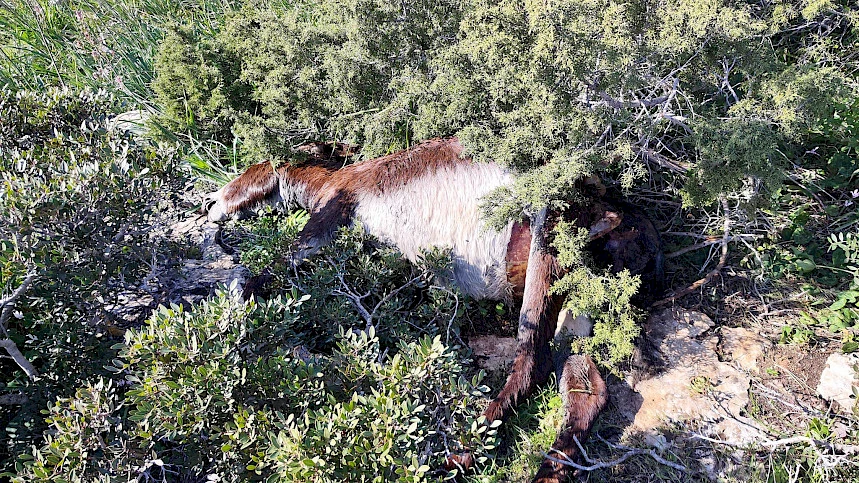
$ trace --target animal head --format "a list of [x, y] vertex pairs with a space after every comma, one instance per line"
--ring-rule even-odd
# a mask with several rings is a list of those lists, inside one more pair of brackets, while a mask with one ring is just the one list
[[209, 221], [218, 222], [234, 217], [241, 218], [249, 215], [262, 206], [283, 206], [289, 210], [300, 207], [311, 209], [315, 201], [313, 193], [317, 193], [333, 172], [348, 163], [359, 152], [357, 147], [342, 143], [333, 143], [311, 142], [298, 146], [295, 150], [297, 159], [295, 163], [284, 163], [277, 165], [270, 162], [263, 162], [252, 166], [240, 176], [218, 190], [206, 196], [207, 214]]

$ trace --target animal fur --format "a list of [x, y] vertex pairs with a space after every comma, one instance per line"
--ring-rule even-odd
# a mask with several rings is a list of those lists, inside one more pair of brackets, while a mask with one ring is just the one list
[[[488, 421], [505, 418], [517, 402], [531, 394], [537, 386], [544, 383], [556, 365], [565, 405], [564, 427], [552, 448], [574, 458], [578, 452], [573, 437], [583, 440], [607, 399], [605, 384], [589, 356], [560, 356], [554, 365], [550, 347], [562, 301], [548, 292], [559, 271], [548, 237], [559, 214], [542, 210], [530, 218], [510, 223], [500, 230], [491, 229], [480, 220], [479, 207], [482, 196], [513, 181], [512, 173], [495, 163], [475, 163], [462, 156], [463, 148], [455, 138], [429, 140], [404, 151], [363, 162], [347, 164], [356, 149], [342, 144], [311, 143], [300, 148], [309, 158], [298, 166], [259, 163], [212, 195], [208, 216], [212, 222], [243, 215], [257, 207], [282, 203], [307, 209], [312, 214], [291, 252], [289, 263], [298, 264], [329, 242], [338, 228], [359, 221], [367, 232], [398, 249], [413, 262], [421, 251], [438, 245], [451, 248], [454, 281], [463, 292], [473, 297], [501, 300], [521, 299], [516, 357], [504, 387], [484, 412]], [[562, 215], [590, 231], [594, 256], [607, 258], [614, 270], [630, 267], [639, 272], [661, 273], [661, 252], [658, 235], [650, 222], [636, 215], [625, 217], [609, 203], [601, 201]], [[546, 460], [534, 481], [546, 483], [567, 479], [569, 467]], [[447, 467], [468, 467], [474, 462], [470, 454], [449, 455]], [[245, 285], [245, 294], [250, 294], [266, 281], [265, 274]]]

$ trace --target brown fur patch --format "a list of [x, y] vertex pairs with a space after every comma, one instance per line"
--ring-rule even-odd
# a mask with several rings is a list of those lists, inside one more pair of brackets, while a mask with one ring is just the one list
[[263, 162], [250, 167], [240, 176], [224, 186], [221, 196], [226, 213], [231, 214], [262, 204], [272, 195], [278, 187], [278, 175], [271, 163]]
[[452, 167], [472, 160], [461, 158], [463, 150], [457, 138], [436, 138], [421, 143], [403, 151], [344, 167], [336, 173], [332, 180], [332, 189], [343, 189], [376, 193], [381, 193], [404, 186], [410, 181], [445, 167]]
[[506, 262], [507, 274], [507, 280], [511, 284], [513, 296], [515, 300], [519, 300], [523, 297], [531, 242], [531, 235], [530, 226], [527, 219], [513, 224], [511, 235], [507, 248]]

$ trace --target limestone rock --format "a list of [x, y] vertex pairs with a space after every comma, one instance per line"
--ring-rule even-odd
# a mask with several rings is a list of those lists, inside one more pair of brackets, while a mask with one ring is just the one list
[[176, 238], [192, 238], [200, 245], [201, 255], [200, 259], [190, 259], [184, 260], [181, 271], [185, 292], [195, 295], [207, 296], [217, 286], [221, 284], [229, 286], [232, 281], [237, 279], [239, 284], [243, 284], [249, 274], [246, 268], [236, 263], [232, 256], [226, 253], [216, 242], [219, 226], [213, 223], [205, 221], [201, 216], [193, 219], [178, 223], [171, 227]]
[[739, 327], [737, 328], [722, 328], [720, 350], [724, 357], [734, 362], [742, 369], [746, 371], [753, 372], [757, 371], [756, 360], [772, 347], [772, 342], [755, 332], [745, 328]]
[[665, 370], [654, 378], [640, 382], [633, 389], [624, 383], [612, 385], [612, 398], [621, 413], [632, 422], [630, 429], [648, 433], [665, 424], [677, 423], [739, 443], [746, 443], [762, 437], [762, 433], [751, 420], [740, 415], [749, 402], [748, 393], [750, 378], [729, 363], [719, 361], [716, 351], [718, 337], [707, 333], [715, 324], [705, 314], [679, 309], [668, 309], [652, 316], [646, 325], [646, 336], [657, 349], [663, 359]]
[[827, 359], [826, 366], [821, 375], [817, 390], [818, 395], [829, 401], [837, 402], [843, 412], [851, 412], [856, 404], [855, 389], [859, 388], [859, 354], [854, 353], [850, 354], [833, 353]]
[[593, 327], [593, 322], [589, 316], [583, 314], [575, 317], [567, 309], [563, 309], [559, 314], [556, 332], [556, 336], [562, 336], [565, 334], [580, 337], [587, 337], [592, 335]]
[[479, 366], [487, 371], [492, 372], [504, 369], [511, 363], [515, 356], [517, 344], [515, 337], [501, 337], [490, 335], [476, 336], [470, 338], [469, 345]]

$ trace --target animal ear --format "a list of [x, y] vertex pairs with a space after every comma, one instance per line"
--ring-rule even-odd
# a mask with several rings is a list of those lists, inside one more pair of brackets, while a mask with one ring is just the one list
[[591, 241], [599, 238], [610, 232], [619, 226], [623, 220], [623, 217], [621, 213], [614, 211], [609, 211], [607, 210], [603, 212], [602, 217], [592, 224], [589, 229], [589, 238]]

